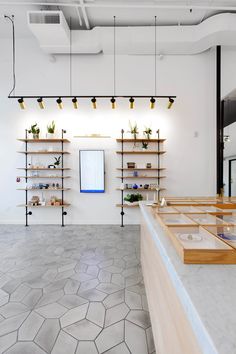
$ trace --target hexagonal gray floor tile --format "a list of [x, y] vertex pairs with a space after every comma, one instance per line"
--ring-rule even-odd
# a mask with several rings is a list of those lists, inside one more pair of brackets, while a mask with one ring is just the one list
[[85, 319], [79, 322], [73, 324], [69, 326], [64, 328], [65, 333], [66, 332], [75, 338], [79, 340], [94, 340], [98, 335], [101, 332], [102, 328]]
[[111, 308], [106, 311], [105, 325], [106, 327], [111, 325], [124, 319], [130, 310], [129, 309], [125, 303], [121, 303], [121, 304], [115, 306]]
[[119, 344], [124, 341], [124, 321], [121, 321], [104, 329], [100, 334], [95, 341], [96, 344], [100, 353], [102, 353]]
[[33, 311], [30, 314], [27, 318], [23, 323], [20, 328], [18, 334], [18, 339], [21, 341], [28, 341], [33, 340], [36, 335], [38, 332], [44, 321], [44, 318], [40, 316], [40, 315]]
[[131, 310], [126, 319], [133, 323], [137, 324], [137, 325], [142, 327], [142, 328], [146, 329], [151, 326], [149, 314], [147, 311], [139, 310]]
[[[103, 353], [106, 354], [130, 354], [130, 352], [125, 343], [124, 342], [120, 344], [109, 350]], [[133, 354], [135, 354], [134, 352]]]
[[88, 302], [88, 300], [77, 295], [72, 294], [70, 295], [65, 295], [57, 302], [64, 306], [68, 308], [69, 309], [73, 309], [71, 308], [77, 307], [84, 304]]
[[77, 343], [76, 339], [75, 339], [66, 333], [62, 330], [59, 334], [59, 335], [54, 346], [52, 351], [51, 354], [74, 354], [77, 346]]
[[148, 354], [148, 350], [147, 346], [146, 337], [145, 331], [140, 327], [128, 321], [125, 321], [125, 341], [131, 353], [140, 354]]
[[103, 327], [104, 323], [105, 313], [105, 308], [102, 303], [98, 302], [91, 302], [89, 306], [88, 312], [86, 316], [87, 319], [101, 327]]
[[106, 308], [110, 308], [123, 302], [124, 302], [125, 297], [125, 293], [124, 290], [120, 290], [120, 291], [114, 293], [108, 296], [107, 297], [103, 302], [103, 303]]
[[61, 327], [63, 328], [68, 326], [72, 324], [80, 321], [85, 318], [89, 304], [87, 303], [80, 306], [74, 308], [70, 310], [66, 313], [60, 318]]
[[58, 319], [47, 319], [43, 324], [34, 340], [38, 345], [46, 351], [46, 352], [51, 353], [53, 347], [55, 343], [57, 337], [60, 330], [60, 326], [59, 321]]
[[0, 338], [0, 353], [3, 353], [14, 344], [16, 343], [17, 337], [17, 331], [10, 333], [1, 337]]

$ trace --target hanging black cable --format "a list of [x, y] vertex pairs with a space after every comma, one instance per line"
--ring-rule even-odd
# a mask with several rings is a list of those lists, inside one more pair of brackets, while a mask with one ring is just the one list
[[113, 19], [113, 26], [114, 30], [113, 33], [114, 37], [113, 44], [113, 97], [111, 99], [112, 109], [115, 109], [116, 107], [116, 101], [114, 97], [116, 96], [116, 16], [114, 16]]
[[12, 27], [12, 69], [13, 85], [12, 89], [9, 94], [8, 96], [10, 97], [11, 95], [13, 91], [15, 96], [16, 81], [15, 64], [15, 28], [14, 19], [14, 15], [10, 16], [4, 15], [5, 18], [11, 21]]
[[157, 16], [155, 16], [155, 90], [154, 88], [155, 95], [156, 97], [157, 87]]
[[70, 46], [69, 61], [69, 78], [70, 92], [70, 96], [72, 96], [72, 38], [71, 29], [71, 25], [72, 21], [70, 16]]

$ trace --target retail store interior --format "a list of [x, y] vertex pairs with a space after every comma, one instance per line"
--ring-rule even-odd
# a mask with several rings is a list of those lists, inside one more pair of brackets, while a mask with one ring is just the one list
[[0, 1], [0, 143], [0, 353], [11, 354], [236, 354], [236, 287], [235, 282], [236, 258], [236, 3], [232, 0], [147, 0], [54, 0]]

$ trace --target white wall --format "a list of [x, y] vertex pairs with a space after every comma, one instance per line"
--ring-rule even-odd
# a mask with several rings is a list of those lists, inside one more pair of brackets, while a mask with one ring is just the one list
[[[119, 137], [121, 128], [128, 130], [128, 121], [136, 121], [141, 128], [146, 125], [151, 125], [154, 130], [160, 128], [162, 137], [168, 138], [164, 146], [168, 153], [163, 157], [163, 167], [167, 167], [165, 184], [168, 195], [182, 196], [187, 195], [215, 195], [215, 52], [212, 50], [199, 55], [189, 56], [168, 56], [158, 61], [158, 73], [157, 77], [158, 95], [172, 94], [179, 96], [172, 110], [166, 110], [166, 102], [158, 102], [156, 110], [150, 111], [148, 101], [138, 101], [134, 111], [129, 110], [126, 101], [118, 102], [118, 107], [114, 112], [107, 101], [98, 102], [98, 110], [92, 110], [88, 101], [80, 102], [79, 110], [73, 110], [70, 102], [65, 102], [65, 109], [59, 111], [53, 101], [46, 101], [46, 109], [41, 112], [34, 101], [26, 101], [27, 109], [23, 111], [19, 109], [17, 102], [7, 98], [11, 85], [11, 43], [7, 40], [1, 40], [0, 73], [0, 106], [1, 118], [0, 140], [1, 144], [0, 155], [0, 223], [24, 223], [24, 209], [15, 207], [24, 201], [24, 192], [16, 191], [17, 167], [24, 166], [24, 157], [15, 152], [24, 147], [16, 139], [24, 136], [24, 129], [29, 127], [32, 122], [38, 122], [41, 127], [45, 128], [47, 123], [54, 119], [58, 127], [66, 129], [72, 142], [70, 147], [71, 155], [68, 159], [68, 165], [73, 169], [70, 174], [73, 178], [66, 183], [73, 188], [65, 197], [72, 205], [66, 218], [67, 223], [120, 223], [120, 210], [114, 206], [120, 202], [120, 193], [115, 190], [119, 185], [116, 168], [120, 165], [120, 158], [114, 153], [118, 146], [114, 138]], [[53, 63], [39, 49], [36, 42], [32, 40], [17, 40], [17, 87], [16, 94], [26, 95], [69, 94], [68, 72], [69, 62], [66, 56], [57, 57], [57, 61]], [[112, 66], [113, 60], [112, 56], [96, 56], [73, 57], [73, 93], [78, 95], [111, 94], [113, 81]], [[152, 95], [154, 86], [153, 69], [153, 56], [118, 56], [117, 61], [117, 94]], [[91, 148], [106, 149], [106, 183], [107, 189], [105, 195], [85, 195], [79, 193], [78, 167], [78, 152], [79, 148]], [[57, 223], [60, 219], [59, 211], [51, 210], [34, 209], [30, 221], [34, 223]], [[73, 135], [95, 132], [111, 135], [111, 139], [102, 140], [74, 139]], [[137, 223], [139, 219], [138, 211], [126, 210], [125, 223]]]

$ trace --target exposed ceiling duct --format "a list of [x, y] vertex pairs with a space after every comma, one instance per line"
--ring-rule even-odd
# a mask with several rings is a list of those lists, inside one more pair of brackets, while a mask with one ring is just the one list
[[[227, 13], [213, 16], [204, 21], [200, 25], [182, 26], [159, 26], [157, 30], [157, 49], [159, 54], [196, 54], [207, 50], [217, 45], [236, 46], [236, 14]], [[69, 54], [70, 50], [70, 30], [62, 11], [30, 11], [28, 14], [28, 23], [29, 27], [38, 40], [43, 51], [50, 54]], [[71, 49], [73, 54], [96, 54], [100, 53], [109, 54], [113, 53], [113, 27], [96, 27], [91, 30], [75, 30], [71, 31], [72, 45]], [[117, 54], [130, 55], [153, 55], [154, 39], [154, 28], [150, 26], [148, 27], [117, 27], [116, 31], [117, 39]]]

